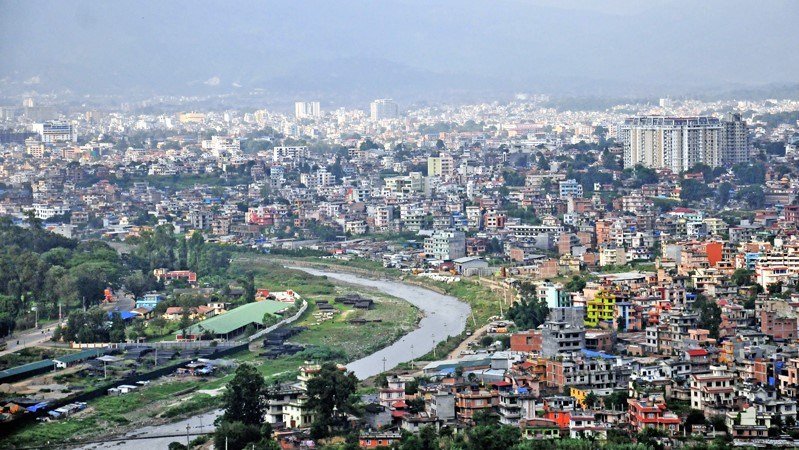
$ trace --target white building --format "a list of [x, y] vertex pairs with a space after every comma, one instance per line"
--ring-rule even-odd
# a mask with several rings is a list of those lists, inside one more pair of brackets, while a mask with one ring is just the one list
[[321, 117], [321, 111], [319, 102], [309, 102], [299, 101], [295, 103], [295, 117], [298, 119], [313, 118], [317, 118]]
[[583, 197], [583, 187], [574, 179], [567, 180], [559, 181], [559, 188], [560, 198], [577, 197]]
[[46, 143], [71, 142], [77, 142], [77, 134], [73, 126], [67, 122], [61, 121], [50, 121], [48, 122], [33, 124], [33, 131], [39, 134], [41, 142]]
[[380, 120], [397, 118], [399, 115], [398, 105], [391, 99], [377, 99], [370, 103], [370, 116], [372, 120], [376, 121]]
[[746, 122], [742, 121], [740, 114], [731, 114], [723, 121], [713, 117], [702, 116], [694, 117], [645, 116], [628, 118], [618, 128], [619, 139], [624, 145], [624, 167], [632, 167], [638, 164], [657, 169], [665, 168], [677, 173], [687, 170], [700, 163], [706, 164], [712, 167], [728, 166], [748, 160], [748, 134]]

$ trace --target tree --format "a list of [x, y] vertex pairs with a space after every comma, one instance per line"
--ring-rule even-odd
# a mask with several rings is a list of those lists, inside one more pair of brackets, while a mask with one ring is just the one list
[[753, 272], [748, 270], [744, 268], [740, 268], [735, 270], [731, 277], [731, 281], [737, 286], [745, 286], [750, 285], [752, 280]]
[[589, 392], [585, 397], [583, 402], [586, 407], [590, 409], [598, 405], [600, 400], [596, 394], [592, 392]]
[[136, 270], [131, 272], [128, 276], [123, 279], [123, 283], [135, 300], [143, 296], [148, 291], [153, 289], [154, 283], [150, 282], [141, 270]]
[[752, 185], [739, 190], [736, 195], [737, 200], [745, 202], [750, 208], [755, 209], [762, 208], [765, 204], [765, 194], [762, 187], [758, 185]]
[[765, 181], [766, 167], [764, 163], [756, 163], [752, 164], [743, 163], [733, 166], [732, 170], [739, 182], [743, 184], [763, 184]]
[[569, 292], [581, 292], [585, 288], [586, 284], [586, 280], [578, 275], [573, 275], [572, 279], [563, 286]]
[[122, 318], [119, 312], [113, 312], [111, 319], [111, 327], [109, 333], [109, 338], [110, 342], [117, 343], [125, 341], [125, 323]]
[[218, 426], [214, 434], [214, 448], [220, 449], [237, 450], [242, 450], [251, 448], [255, 448], [259, 450], [275, 450], [280, 448], [278, 443], [271, 438], [271, 427], [268, 423], [263, 426], [256, 424], [249, 424], [238, 421], [227, 421], [223, 420]]
[[507, 426], [497, 426], [495, 422], [493, 423], [479, 425], [472, 428], [467, 432], [467, 444], [464, 450], [504, 450], [512, 448], [520, 441], [521, 432], [519, 427]]
[[683, 178], [680, 182], [681, 191], [680, 192], [680, 199], [687, 201], [698, 201], [712, 197], [713, 192], [706, 184], [695, 179], [687, 178]]
[[183, 335], [185, 336], [187, 328], [191, 327], [191, 320], [190, 316], [191, 310], [189, 306], [184, 304], [181, 310], [181, 316], [179, 324], [179, 329], [182, 330]]
[[260, 425], [266, 412], [265, 383], [263, 378], [254, 366], [247, 364], [242, 364], [237, 369], [234, 377], [230, 382], [223, 395], [224, 414], [223, 421], [228, 422], [240, 422], [246, 425]]
[[729, 201], [731, 193], [734, 187], [731, 183], [725, 181], [719, 184], [717, 188], [717, 193], [716, 198], [719, 205], [722, 206], [726, 205]]
[[698, 410], [694, 409], [691, 409], [687, 416], [685, 420], [685, 425], [692, 431], [693, 425], [705, 425], [706, 421], [703, 411]]
[[315, 418], [312, 430], [315, 438], [327, 437], [332, 430], [345, 424], [346, 414], [357, 414], [355, 406], [357, 399], [354, 395], [358, 385], [358, 380], [352, 372], [346, 373], [338, 368], [336, 364], [328, 362], [323, 364], [318, 372], [307, 384], [308, 406], [315, 411]]
[[717, 340], [719, 336], [719, 327], [721, 323], [721, 309], [715, 301], [709, 300], [702, 294], [696, 294], [696, 298], [693, 304], [693, 310], [700, 312], [700, 317], [699, 326], [705, 329], [709, 330], [709, 336]]

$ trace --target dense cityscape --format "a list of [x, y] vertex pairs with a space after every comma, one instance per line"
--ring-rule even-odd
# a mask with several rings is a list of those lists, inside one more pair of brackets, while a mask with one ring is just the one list
[[[416, 57], [395, 49], [376, 59], [369, 49], [398, 32], [374, 25], [374, 44], [359, 37], [350, 49], [315, 20], [337, 17], [353, 28], [380, 6], [314, 5], [300, 22], [286, 5], [273, 6], [296, 37], [251, 27], [267, 12], [242, 0], [242, 11], [209, 13], [201, 3], [152, 41], [147, 33], [165, 19], [111, 5], [82, 2], [60, 32], [80, 64], [54, 57], [52, 69], [22, 62], [57, 38], [33, 39], [18, 28], [27, 20], [43, 30], [73, 5], [55, 4], [35, 22], [29, 5], [3, 3], [10, 15], [0, 19], [0, 51], [9, 68], [0, 68], [0, 449], [180, 449], [615, 450], [799, 448], [799, 95], [789, 53], [776, 53], [792, 34], [785, 27], [796, 7], [789, 2], [758, 9], [741, 2], [753, 17], [771, 16], [773, 30], [752, 30], [730, 48], [719, 40], [699, 58], [684, 38], [727, 35], [716, 21], [744, 14], [720, 10], [709, 23], [671, 24], [680, 0], [636, 6], [622, 0], [601, 6], [575, 1], [562, 6], [498, 4], [486, 17], [514, 13], [500, 29], [473, 27], [485, 45], [464, 36], [462, 54], [448, 47], [446, 25], [473, 15], [471, 3], [441, 20], [439, 41], [431, 37], [426, 16], [416, 28], [401, 12], [428, 7], [387, 1], [383, 7], [406, 29], [401, 40]], [[643, 38], [629, 67], [618, 65], [626, 47], [608, 36], [606, 66], [559, 40], [538, 41], [543, 28], [517, 29], [517, 20], [538, 10], [588, 48], [619, 21], [644, 20], [618, 36], [655, 23], [678, 44], [667, 50]], [[552, 68], [551, 78], [499, 57], [531, 43], [530, 58]], [[219, 28], [199, 37], [197, 48], [180, 39], [192, 17], [218, 20]], [[129, 50], [138, 43], [102, 34], [109, 21], [128, 31], [134, 15], [143, 55]], [[165, 74], [158, 42], [168, 35], [174, 44], [174, 74]], [[554, 60], [570, 53], [594, 66], [578, 76]], [[339, 57], [292, 72], [289, 63], [307, 51], [308, 58]], [[720, 68], [732, 48], [741, 54], [739, 74]], [[754, 62], [773, 47], [776, 61], [767, 76]], [[664, 66], [651, 73], [644, 53], [660, 49]], [[593, 16], [609, 20], [583, 36], [578, 27]], [[263, 38], [265, 53], [233, 51]], [[182, 7], [177, 3], [152, 7], [170, 17]], [[479, 57], [495, 67], [455, 67]], [[429, 8], [428, 16], [446, 16], [446, 2]], [[242, 58], [240, 74], [231, 75], [229, 57]], [[449, 69], [425, 73], [426, 58]], [[106, 37], [115, 56], [97, 55]], [[253, 76], [261, 57], [270, 77]], [[686, 55], [697, 67], [673, 68]], [[133, 67], [119, 61], [117, 53], [129, 54]], [[207, 72], [189, 66], [187, 61], [201, 60]], [[29, 37], [11, 45], [8, 33]]]

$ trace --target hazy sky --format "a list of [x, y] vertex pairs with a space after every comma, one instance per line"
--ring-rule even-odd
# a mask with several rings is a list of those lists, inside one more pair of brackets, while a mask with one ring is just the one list
[[221, 92], [261, 88], [267, 91], [319, 95], [417, 95], [444, 90], [457, 91], [619, 94], [629, 90], [654, 93], [799, 82], [799, 1], [581, 0], [523, 0], [269, 1], [0, 1], [0, 96], [31, 88], [43, 92], [67, 89], [81, 93], [132, 93], [183, 94]]

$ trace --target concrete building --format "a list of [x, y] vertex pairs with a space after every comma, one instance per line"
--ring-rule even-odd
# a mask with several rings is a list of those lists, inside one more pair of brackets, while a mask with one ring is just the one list
[[583, 197], [583, 187], [574, 179], [567, 180], [559, 181], [559, 192], [560, 198], [577, 197]]
[[722, 166], [722, 125], [718, 118], [704, 116], [692, 117], [643, 116], [626, 119], [619, 127], [620, 138], [624, 148], [624, 167], [633, 167], [639, 164], [654, 169], [669, 169], [676, 173], [685, 171], [699, 163], [703, 163], [713, 167]]
[[547, 357], [578, 352], [585, 347], [585, 330], [583, 324], [583, 320], [584, 313], [583, 308], [561, 307], [550, 309], [548, 320], [542, 325], [541, 334], [541, 355]]
[[77, 134], [73, 126], [67, 122], [61, 121], [50, 121], [48, 122], [33, 124], [33, 131], [39, 134], [40, 141], [47, 144], [52, 143], [60, 143], [77, 142]]
[[443, 153], [437, 157], [428, 157], [428, 176], [442, 176], [446, 177], [452, 175], [454, 171], [454, 161], [452, 157], [449, 153]]
[[370, 118], [375, 121], [387, 119], [396, 119], [399, 115], [398, 105], [391, 99], [377, 99], [370, 103]]
[[295, 103], [295, 117], [298, 119], [313, 118], [317, 118], [321, 117], [321, 111], [319, 102], [309, 102], [299, 101]]
[[465, 233], [458, 231], [438, 231], [430, 237], [426, 238], [424, 242], [424, 250], [427, 255], [436, 259], [443, 260], [453, 260], [466, 257], [466, 244]]
[[711, 366], [711, 373], [703, 374], [694, 374], [690, 376], [691, 408], [704, 411], [706, 415], [713, 414], [725, 413], [727, 409], [733, 405], [734, 399], [734, 385], [733, 376], [727, 372], [725, 368], [717, 366]]

